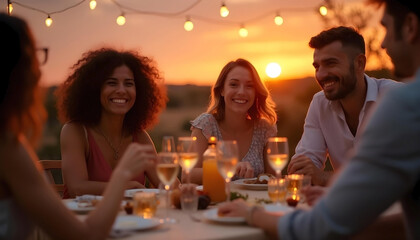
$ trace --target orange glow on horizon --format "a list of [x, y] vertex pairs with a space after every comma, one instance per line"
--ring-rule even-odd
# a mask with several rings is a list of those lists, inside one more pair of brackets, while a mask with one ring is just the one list
[[[53, 27], [47, 28], [44, 23], [46, 16], [25, 8], [14, 9], [13, 14], [27, 20], [37, 42], [37, 46], [50, 48], [48, 62], [42, 66], [42, 85], [49, 86], [62, 83], [71, 72], [70, 68], [87, 51], [103, 47], [114, 47], [120, 50], [134, 50], [154, 60], [166, 84], [178, 84], [213, 85], [223, 67], [228, 62], [241, 57], [248, 60], [255, 66], [262, 80], [270, 80], [265, 71], [266, 65], [274, 61], [281, 66], [281, 74], [274, 80], [296, 79], [315, 76], [312, 61], [313, 50], [308, 47], [309, 39], [324, 29], [323, 23], [316, 9], [318, 5], [311, 0], [302, 0], [302, 4], [313, 9], [309, 11], [281, 11], [281, 16], [284, 20], [280, 27], [272, 20], [276, 15], [275, 8], [288, 7], [293, 8], [297, 5], [291, 1], [274, 4], [269, 1], [231, 1], [227, 2], [230, 13], [226, 19], [221, 17], [219, 12], [222, 1], [202, 1], [190, 11], [194, 25], [193, 31], [187, 32], [183, 27], [185, 16], [179, 19], [154, 16], [130, 14], [124, 26], [116, 25], [115, 7], [111, 1], [103, 1], [95, 7], [95, 11], [90, 10], [89, 3], [94, 1], [86, 1], [85, 7], [75, 8], [71, 14], [55, 14]], [[175, 12], [181, 8], [178, 2], [157, 0], [146, 3], [136, 2], [133, 7], [170, 12]], [[66, 5], [59, 1], [46, 3], [41, 0], [32, 0], [31, 4], [41, 9], [59, 9]], [[239, 36], [238, 32], [240, 25], [230, 24], [243, 21], [248, 33], [246, 38]], [[273, 10], [274, 12], [254, 22], [245, 21], [268, 11]], [[219, 23], [208, 23], [192, 16], [205, 18], [218, 19]], [[368, 60], [367, 68], [377, 65], [377, 60]], [[6, 8], [6, 2], [0, 2], [0, 7]], [[361, 2], [364, 0], [350, 0], [354, 2]]]

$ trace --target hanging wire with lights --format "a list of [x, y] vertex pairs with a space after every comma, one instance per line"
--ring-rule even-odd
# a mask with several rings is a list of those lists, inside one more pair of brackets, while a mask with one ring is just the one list
[[[221, 2], [220, 14], [223, 18], [222, 20], [209, 18], [191, 14], [185, 17], [184, 14], [199, 4], [203, 0], [197, 0], [188, 6], [186, 8], [176, 12], [161, 12], [140, 10], [120, 3], [116, 0], [110, 0], [114, 5], [118, 7], [121, 13], [116, 19], [116, 23], [121, 26], [127, 22], [126, 16], [132, 14], [151, 15], [169, 18], [181, 17], [186, 18], [184, 25], [184, 29], [191, 32], [194, 28], [194, 24], [191, 19], [193, 19], [204, 22], [218, 24], [230, 24], [236, 26], [240, 25], [239, 35], [242, 37], [248, 37], [248, 29], [244, 26], [249, 26], [251, 22], [256, 22], [268, 16], [272, 15], [273, 9], [248, 20], [239, 22], [235, 21], [229, 21], [225, 18], [229, 15], [229, 11], [224, 1]], [[13, 10], [13, 4], [15, 4], [25, 8], [40, 12], [47, 16], [45, 22], [46, 26], [51, 26], [53, 22], [51, 15], [61, 13], [77, 6], [88, 0], [82, 0], [75, 4], [58, 11], [48, 12], [18, 2], [16, 1], [8, 0], [7, 10], [10, 15]], [[281, 26], [284, 22], [283, 18], [280, 14], [280, 8], [275, 11], [274, 23], [278, 26]], [[281, 8], [282, 12], [304, 11], [313, 10], [313, 7], [309, 8]], [[324, 17], [328, 12], [327, 8], [324, 4], [320, 4], [318, 11]], [[92, 10], [96, 8], [97, 4], [96, 0], [89, 0], [89, 6]], [[328, 0], [320, 0], [324, 2]]]
[[[273, 10], [268, 11], [270, 12], [265, 12], [257, 16], [244, 21], [239, 22], [235, 21], [230, 21], [227, 19], [213, 19], [197, 15], [189, 15], [189, 17], [194, 19], [197, 20], [209, 23], [218, 24], [228, 24], [236, 26], [240, 26], [238, 33], [240, 37], [244, 38], [248, 36], [249, 34], [248, 29], [245, 27], [248, 26], [252, 23], [256, 22], [268, 17], [269, 15], [273, 16], [272, 14]], [[313, 7], [309, 8], [304, 8], [300, 7], [302, 8], [281, 8], [282, 12], [298, 12], [313, 11], [314, 9]], [[280, 14], [280, 9], [276, 9], [278, 10], [275, 10], [275, 14], [273, 19], [275, 24], [279, 26], [283, 25], [284, 21], [284, 19]], [[323, 6], [325, 5], [320, 5]]]
[[[185, 13], [193, 8], [201, 2], [203, 0], [197, 0], [189, 6], [182, 10], [177, 12], [169, 13], [147, 11], [136, 9], [120, 3], [115, 0], [111, 0], [111, 2], [115, 4], [120, 10], [120, 11], [124, 12], [124, 15], [131, 14], [151, 15], [159, 16], [164, 17], [176, 17]], [[120, 15], [118, 18], [122, 17]], [[184, 25], [184, 29], [185, 27], [185, 23]]]
[[53, 21], [51, 17], [54, 14], [56, 14], [64, 12], [68, 10], [76, 7], [86, 1], [87, 0], [82, 0], [79, 2], [63, 9], [61, 10], [51, 12], [47, 12], [43, 10], [26, 5], [16, 1], [12, 1], [8, 0], [8, 11], [9, 15], [10, 15], [13, 9], [13, 4], [15, 4], [24, 8], [25, 8], [42, 13], [46, 15], [47, 15], [47, 17], [45, 21], [46, 26], [49, 27], [52, 25]]

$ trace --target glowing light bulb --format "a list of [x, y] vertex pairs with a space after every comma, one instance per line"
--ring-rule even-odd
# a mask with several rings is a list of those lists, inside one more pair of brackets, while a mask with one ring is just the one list
[[193, 22], [189, 19], [187, 19], [184, 24], [184, 29], [187, 31], [192, 31], [194, 27], [194, 26]]
[[91, 0], [89, 4], [91, 10], [94, 10], [95, 9], [97, 4], [96, 0]]
[[12, 3], [9, 3], [8, 8], [9, 16], [12, 12], [13, 10], [13, 6]]
[[244, 38], [248, 36], [248, 31], [244, 26], [240, 26], [242, 27], [239, 29], [239, 35]]
[[223, 17], [227, 17], [229, 15], [229, 11], [225, 4], [223, 3], [220, 9], [220, 15]]
[[121, 16], [118, 16], [116, 20], [117, 24], [121, 26], [125, 24], [126, 20], [123, 14], [119, 15]]
[[45, 21], [46, 26], [49, 27], [51, 26], [53, 22], [52, 18], [48, 15], [48, 16]]
[[278, 13], [274, 19], [275, 24], [279, 26], [283, 24], [284, 21], [282, 17], [281, 17]]
[[319, 9], [319, 11], [322, 16], [326, 16], [328, 12], [328, 11], [327, 7], [323, 6], [322, 5]]

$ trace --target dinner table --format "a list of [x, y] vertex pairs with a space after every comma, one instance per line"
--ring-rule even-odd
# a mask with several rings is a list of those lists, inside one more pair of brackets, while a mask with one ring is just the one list
[[[174, 207], [167, 209], [165, 207], [165, 201], [164, 194], [159, 194], [160, 203], [157, 209], [155, 219], [155, 224], [145, 227], [122, 229], [115, 227], [110, 231], [109, 239], [116, 239], [133, 240], [137, 239], [146, 240], [152, 240], [183, 239], [187, 240], [192, 239], [196, 240], [205, 239], [233, 240], [238, 239], [245, 240], [250, 239], [270, 239], [262, 229], [247, 225], [245, 221], [218, 221], [218, 219], [208, 218], [208, 211], [216, 211], [218, 204], [210, 204], [207, 209], [199, 210], [192, 215]], [[248, 184], [238, 184], [231, 181], [230, 186], [232, 192], [237, 192], [244, 196], [248, 196], [247, 200], [251, 205], [262, 200], [269, 200], [267, 187], [253, 187]], [[284, 213], [298, 209], [310, 209], [309, 205], [300, 202], [297, 206], [293, 208], [279, 203], [281, 205], [271, 204], [264, 206], [277, 206], [280, 212]], [[121, 207], [121, 211], [118, 213], [114, 227], [119, 219], [132, 218], [141, 218], [134, 215], [128, 215]], [[391, 214], [400, 211], [400, 204], [393, 204], [384, 214]], [[165, 223], [158, 220], [164, 218], [166, 214], [177, 220], [175, 223]], [[78, 218], [82, 220], [86, 218], [88, 212], [78, 212]], [[75, 199], [66, 199], [66, 203]], [[124, 201], [130, 201], [127, 197]]]
[[[183, 239], [187, 240], [192, 239], [196, 240], [205, 239], [213, 239], [230, 240], [241, 239], [245, 240], [250, 239], [270, 239], [263, 230], [258, 228], [247, 225], [245, 221], [228, 221], [206, 218], [208, 211], [216, 211], [218, 204], [210, 204], [207, 209], [199, 210], [192, 215], [185, 212], [172, 206], [167, 212], [169, 217], [177, 219], [175, 223], [167, 223], [161, 222], [144, 229], [123, 229], [113, 228], [110, 233], [109, 239], [116, 239], [133, 240], [137, 239], [146, 240], [152, 240]], [[247, 201], [252, 204], [259, 200], [269, 200], [267, 187], [248, 188], [249, 184], [238, 184], [230, 182], [231, 192], [237, 192], [244, 196], [248, 196]], [[159, 194], [160, 203], [156, 212], [156, 219], [164, 218], [166, 213], [164, 194]], [[117, 216], [116, 220], [127, 218], [135, 218], [135, 215], [128, 215], [122, 208]], [[83, 220], [87, 216], [86, 212], [77, 212], [79, 219]], [[280, 204], [280, 209], [286, 209], [290, 211], [294, 209]], [[298, 204], [297, 208], [308, 208], [307, 204]], [[74, 201], [74, 199], [68, 199], [62, 201]]]

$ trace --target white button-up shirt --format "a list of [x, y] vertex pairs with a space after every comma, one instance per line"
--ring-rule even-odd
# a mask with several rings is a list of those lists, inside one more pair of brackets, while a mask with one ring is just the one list
[[296, 148], [293, 158], [299, 155], [304, 155], [310, 158], [317, 167], [321, 169], [325, 168], [325, 163], [328, 156], [335, 171], [339, 169], [343, 163], [353, 151], [354, 147], [357, 143], [362, 132], [363, 127], [366, 123], [369, 115], [375, 104], [386, 91], [401, 84], [393, 80], [385, 79], [378, 79], [372, 78], [365, 74], [365, 78], [367, 85], [367, 92], [364, 104], [359, 115], [359, 124], [355, 137], [351, 132], [346, 121], [344, 112], [339, 102], [328, 100], [325, 96], [323, 90], [315, 94], [309, 107], [305, 121], [303, 135]]

